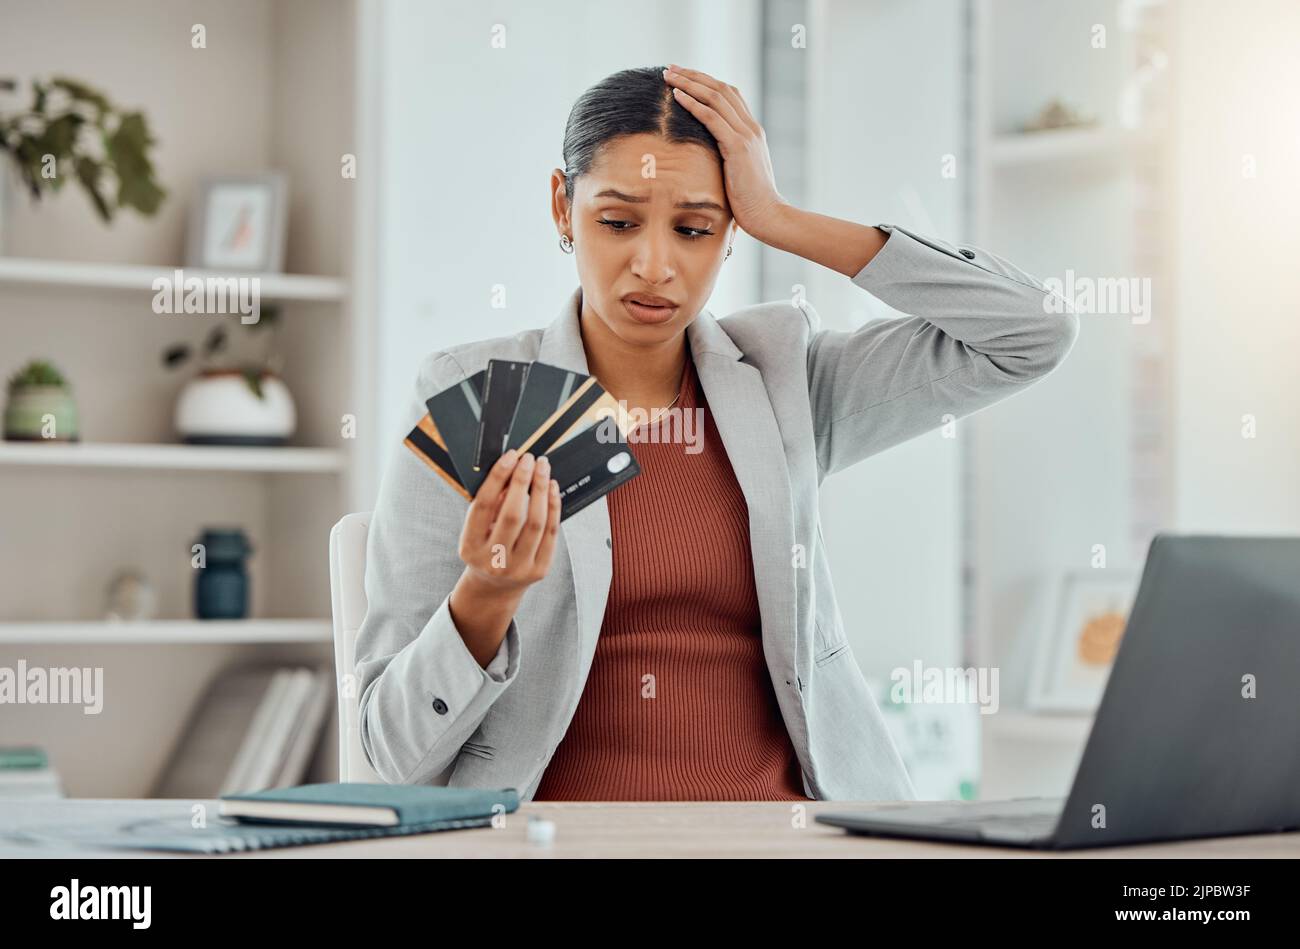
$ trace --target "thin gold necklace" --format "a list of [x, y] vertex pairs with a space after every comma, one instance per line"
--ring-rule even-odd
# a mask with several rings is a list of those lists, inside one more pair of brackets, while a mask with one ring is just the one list
[[682, 394], [680, 390], [676, 398], [665, 407], [661, 411], [657, 416], [649, 420], [648, 424], [653, 424], [675, 405]]
[[652, 425], [677, 403], [684, 390], [685, 376], [688, 367], [684, 365], [681, 377], [679, 381], [679, 390], [677, 396], [666, 406], [661, 411], [658, 416], [652, 418], [645, 424]]

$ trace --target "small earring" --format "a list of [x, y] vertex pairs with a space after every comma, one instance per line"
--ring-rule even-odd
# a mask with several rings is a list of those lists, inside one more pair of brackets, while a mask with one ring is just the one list
[[731, 245], [729, 245], [725, 255], [724, 260], [730, 258], [732, 254], [733, 249]]
[[574, 245], [570, 237], [566, 234], [562, 234], [559, 240], [560, 247], [565, 253], [572, 254]]

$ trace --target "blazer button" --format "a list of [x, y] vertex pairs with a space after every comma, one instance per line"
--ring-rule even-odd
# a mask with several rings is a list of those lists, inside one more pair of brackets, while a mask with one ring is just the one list
[[435, 698], [433, 701], [432, 706], [435, 712], [440, 715], [446, 714], [448, 707], [446, 703], [440, 698]]
[[964, 248], [959, 250], [961, 254], [968, 259], [973, 259], [975, 256], [974, 252]]

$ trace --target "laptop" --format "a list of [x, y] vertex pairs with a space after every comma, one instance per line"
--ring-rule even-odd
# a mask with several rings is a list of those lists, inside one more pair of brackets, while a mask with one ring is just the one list
[[817, 815], [816, 821], [860, 834], [1039, 849], [1068, 849], [1300, 830], [1300, 574], [1300, 537], [1184, 535], [1158, 533], [1152, 541], [1128, 621], [1069, 793], [1065, 798], [1024, 798], [1004, 801], [912, 803]]

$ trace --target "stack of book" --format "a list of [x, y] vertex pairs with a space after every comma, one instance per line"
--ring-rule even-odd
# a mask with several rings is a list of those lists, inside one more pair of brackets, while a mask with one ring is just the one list
[[252, 666], [228, 671], [215, 681], [196, 710], [152, 795], [161, 798], [212, 798], [230, 794], [293, 786], [303, 783], [326, 722], [334, 689], [330, 670], [299, 667]]
[[0, 747], [0, 800], [62, 798], [64, 793], [57, 773], [50, 768], [45, 751], [35, 747]]

